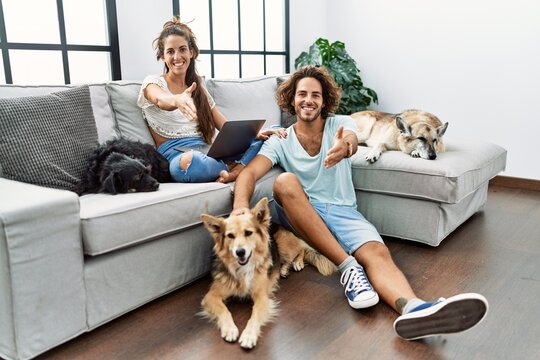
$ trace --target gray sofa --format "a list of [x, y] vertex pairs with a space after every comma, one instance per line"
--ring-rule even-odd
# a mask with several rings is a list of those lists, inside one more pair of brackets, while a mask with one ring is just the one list
[[[226, 216], [232, 205], [231, 186], [217, 183], [191, 184], [162, 184], [157, 192], [116, 195], [92, 194], [79, 197], [73, 192], [33, 185], [0, 177], [0, 356], [9, 359], [31, 358], [203, 276], [211, 270], [212, 242], [198, 217], [202, 212]], [[454, 229], [483, 206], [486, 200], [488, 180], [505, 168], [506, 151], [495, 144], [447, 142], [448, 151], [434, 161], [413, 159], [399, 152], [386, 152], [376, 164], [368, 164], [363, 156], [367, 150], [361, 148], [353, 160], [353, 176], [359, 208], [382, 234], [436, 246]], [[113, 81], [105, 84], [90, 84], [91, 102], [100, 142], [120, 136], [152, 142], [136, 103], [140, 82]], [[268, 125], [279, 123], [282, 115], [274, 100], [276, 77], [233, 80], [207, 79], [207, 88], [226, 117], [230, 119], [265, 118]], [[2, 85], [0, 89], [0, 99], [41, 95], [69, 88], [69, 86], [18, 86]], [[276, 168], [258, 182], [253, 200], [270, 195], [274, 178], [281, 170]]]

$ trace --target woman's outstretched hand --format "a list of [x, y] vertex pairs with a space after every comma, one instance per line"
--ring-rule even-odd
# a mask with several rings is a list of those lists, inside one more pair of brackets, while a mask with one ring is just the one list
[[197, 118], [197, 110], [193, 100], [192, 95], [198, 85], [194, 81], [182, 94], [176, 95], [175, 104], [180, 111], [184, 114], [189, 121], [195, 121]]

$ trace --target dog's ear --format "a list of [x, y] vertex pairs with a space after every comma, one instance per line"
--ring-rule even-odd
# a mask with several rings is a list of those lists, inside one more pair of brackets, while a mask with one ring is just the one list
[[122, 185], [122, 181], [121, 178], [118, 173], [114, 172], [110, 172], [107, 177], [103, 180], [102, 185], [102, 191], [105, 192], [115, 195], [118, 193]]
[[213, 237], [216, 240], [221, 237], [222, 237], [225, 229], [225, 223], [224, 219], [206, 214], [201, 214], [201, 219], [204, 225]]
[[441, 137], [445, 134], [446, 131], [448, 126], [448, 122], [445, 123], [445, 124], [441, 126], [436, 129], [438, 136]]
[[264, 196], [254, 207], [251, 211], [252, 215], [256, 218], [259, 223], [263, 225], [268, 227], [270, 224], [270, 212], [268, 204], [268, 199]]
[[403, 120], [400, 116], [396, 116], [396, 125], [402, 134], [409, 136], [411, 136], [411, 128], [409, 124]]

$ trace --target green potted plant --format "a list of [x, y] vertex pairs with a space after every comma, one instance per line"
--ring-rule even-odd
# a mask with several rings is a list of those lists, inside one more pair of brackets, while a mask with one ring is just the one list
[[369, 88], [364, 86], [360, 76], [360, 72], [355, 61], [347, 52], [343, 42], [335, 41], [331, 45], [327, 39], [319, 38], [310, 47], [308, 52], [302, 52], [295, 60], [295, 69], [307, 65], [315, 65], [324, 66], [331, 74], [334, 78], [336, 82], [342, 89], [342, 95], [339, 108], [336, 113], [348, 115], [358, 111], [366, 110], [372, 102], [378, 103], [378, 98], [376, 92]]

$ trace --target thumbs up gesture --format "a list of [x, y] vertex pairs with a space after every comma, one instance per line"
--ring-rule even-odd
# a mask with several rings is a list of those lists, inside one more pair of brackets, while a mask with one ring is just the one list
[[325, 168], [329, 168], [333, 166], [347, 156], [349, 151], [348, 146], [344, 139], [344, 133], [343, 135], [344, 129], [342, 125], [337, 130], [333, 140], [333, 144], [332, 148], [328, 151], [324, 160], [324, 164]]
[[193, 100], [192, 95], [198, 85], [194, 81], [182, 94], [176, 95], [176, 99], [175, 104], [180, 111], [184, 114], [189, 121], [193, 121], [197, 119], [197, 110]]

